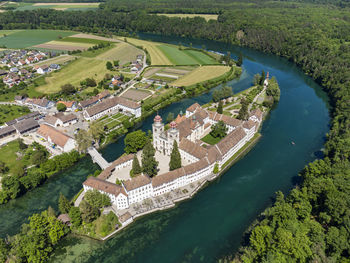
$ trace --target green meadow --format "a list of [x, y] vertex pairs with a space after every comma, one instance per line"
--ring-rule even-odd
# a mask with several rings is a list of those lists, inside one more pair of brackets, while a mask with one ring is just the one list
[[190, 65], [199, 64], [201, 65], [216, 64], [218, 63], [215, 59], [204, 53], [200, 51], [192, 50], [180, 50], [177, 46], [165, 45], [159, 45], [158, 47], [165, 55], [171, 62], [172, 64], [177, 65]]
[[[21, 30], [10, 34], [5, 37], [0, 37], [0, 46], [5, 46], [8, 48], [25, 48], [45, 43], [49, 41], [56, 40], [60, 37], [67, 37], [76, 33], [70, 31], [48, 30]], [[0, 34], [1, 35], [2, 30]]]

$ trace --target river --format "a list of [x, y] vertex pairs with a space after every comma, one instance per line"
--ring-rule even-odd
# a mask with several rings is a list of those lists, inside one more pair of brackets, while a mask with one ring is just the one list
[[[262, 70], [269, 71], [271, 76], [276, 76], [281, 90], [281, 98], [279, 103], [264, 122], [261, 132], [263, 136], [252, 150], [217, 180], [209, 184], [190, 200], [183, 202], [172, 209], [152, 214], [139, 219], [113, 238], [105, 242], [96, 241], [86, 238], [70, 236], [61, 242], [51, 260], [53, 262], [207, 262], [213, 262], [238, 248], [244, 231], [261, 212], [270, 204], [275, 192], [279, 190], [286, 192], [292, 188], [296, 181], [298, 172], [309, 162], [322, 156], [322, 149], [329, 126], [330, 119], [328, 109], [327, 96], [313, 80], [306, 76], [294, 65], [284, 59], [252, 50], [210, 41], [189, 40], [172, 37], [161, 37], [153, 35], [141, 35], [142, 38], [172, 43], [192, 44], [199, 47], [203, 44], [209, 49], [225, 53], [229, 50], [235, 58], [241, 50], [244, 55], [243, 72], [239, 80], [233, 80], [228, 83], [236, 93], [251, 86], [253, 76]], [[94, 172], [97, 168], [89, 158], [85, 158], [72, 168], [52, 178], [41, 187], [30, 192], [20, 198], [0, 207], [0, 233], [1, 237], [18, 232], [20, 225], [32, 213], [46, 209], [49, 205], [56, 209], [59, 191], [70, 197], [80, 190], [87, 175]], [[165, 117], [170, 112], [177, 114], [195, 102], [203, 104], [211, 100], [211, 92], [189, 99], [185, 99], [158, 112]], [[102, 153], [109, 162], [123, 153], [123, 139], [102, 149]], [[153, 115], [144, 121], [142, 129], [146, 131], [151, 129]]]

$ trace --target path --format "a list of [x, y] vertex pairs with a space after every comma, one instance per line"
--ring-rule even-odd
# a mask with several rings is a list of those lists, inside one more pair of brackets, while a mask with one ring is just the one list
[[105, 169], [110, 166], [110, 165], [94, 147], [89, 147], [88, 149], [88, 153], [89, 153], [94, 163], [96, 163], [103, 169]]

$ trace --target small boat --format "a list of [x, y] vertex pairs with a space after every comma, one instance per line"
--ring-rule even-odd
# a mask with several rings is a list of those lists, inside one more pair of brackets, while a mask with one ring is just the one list
[[293, 141], [290, 142], [292, 143], [290, 144], [295, 145], [295, 142]]

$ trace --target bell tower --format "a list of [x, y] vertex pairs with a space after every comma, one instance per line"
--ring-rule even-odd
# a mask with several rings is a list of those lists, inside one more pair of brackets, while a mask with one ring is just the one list
[[160, 135], [164, 132], [164, 125], [162, 122], [162, 118], [157, 114], [154, 119], [154, 123], [152, 124], [153, 140], [153, 144], [154, 148], [160, 150], [160, 138], [159, 140]]

